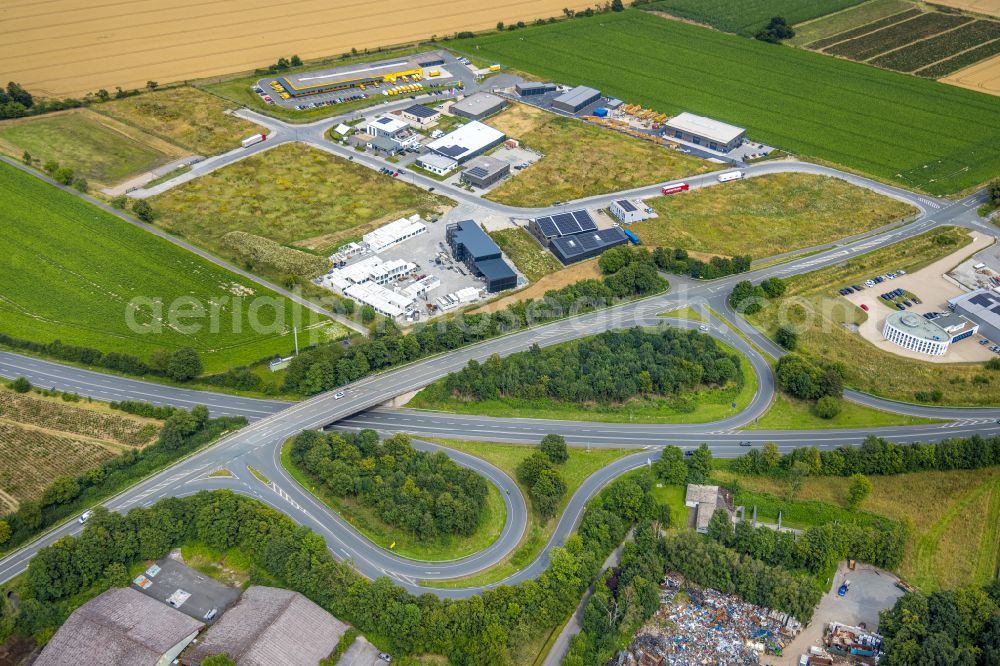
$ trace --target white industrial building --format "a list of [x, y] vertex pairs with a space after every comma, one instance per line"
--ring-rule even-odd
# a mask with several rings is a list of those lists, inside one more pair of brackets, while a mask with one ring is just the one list
[[674, 138], [719, 152], [725, 153], [733, 150], [741, 145], [746, 133], [745, 129], [710, 118], [684, 112], [665, 122], [665, 136]]
[[320, 281], [328, 287], [332, 287], [343, 292], [350, 286], [366, 282], [372, 282], [376, 284], [385, 284], [416, 269], [416, 265], [401, 259], [397, 259], [385, 262], [377, 256], [372, 256], [342, 268], [335, 268], [321, 278]]
[[883, 336], [888, 340], [908, 350], [927, 355], [940, 356], [946, 353], [951, 343], [972, 336], [978, 329], [978, 325], [959, 315], [951, 314], [932, 321], [912, 312], [894, 312], [887, 317], [883, 326]]
[[437, 288], [441, 285], [441, 280], [436, 276], [432, 275], [424, 278], [406, 287], [402, 290], [402, 294], [413, 299], [420, 297]]
[[446, 175], [455, 169], [458, 165], [457, 161], [448, 157], [433, 153], [428, 153], [417, 158], [416, 165], [438, 175]]
[[372, 136], [384, 136], [392, 139], [409, 128], [409, 124], [400, 119], [385, 115], [380, 115], [371, 120], [365, 127], [366, 133]]
[[430, 150], [440, 155], [453, 159], [460, 163], [481, 154], [503, 142], [506, 137], [504, 133], [494, 128], [477, 121], [472, 121], [460, 127], [427, 145]]
[[368, 281], [348, 286], [344, 291], [345, 295], [360, 303], [369, 305], [378, 313], [391, 318], [398, 317], [414, 304], [414, 299], [397, 293], [380, 285]]
[[613, 201], [609, 208], [613, 215], [622, 223], [629, 224], [647, 219], [652, 216], [647, 211], [647, 206], [629, 200], [624, 199]]
[[408, 239], [427, 232], [427, 227], [422, 221], [419, 215], [414, 215], [408, 218], [402, 218], [363, 235], [362, 240], [372, 252], [376, 253], [384, 250]]

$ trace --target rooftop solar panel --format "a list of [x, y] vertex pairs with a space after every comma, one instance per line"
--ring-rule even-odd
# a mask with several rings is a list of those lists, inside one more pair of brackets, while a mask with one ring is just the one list
[[597, 226], [587, 210], [579, 210], [572, 213], [582, 231], [596, 230]]
[[486, 169], [477, 166], [469, 169], [467, 171], [468, 174], [475, 177], [482, 178], [488, 175], [488, 173]]
[[558, 237], [559, 233], [555, 225], [552, 221], [550, 217], [536, 218], [536, 222], [541, 232], [546, 238]]
[[630, 201], [626, 200], [620, 200], [616, 202], [618, 206], [627, 212], [632, 212], [636, 210], [636, 208]]
[[969, 302], [983, 307], [987, 307], [993, 303], [992, 299], [986, 294], [978, 294], [969, 299]]
[[455, 157], [464, 153], [466, 151], [463, 147], [455, 145], [450, 145], [439, 148], [439, 152], [444, 154], [450, 157]]

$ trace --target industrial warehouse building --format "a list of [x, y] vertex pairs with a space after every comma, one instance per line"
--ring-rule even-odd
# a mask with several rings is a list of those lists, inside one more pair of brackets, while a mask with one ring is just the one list
[[733, 150], [741, 145], [745, 137], [746, 132], [744, 128], [737, 127], [717, 120], [685, 112], [666, 121], [664, 135], [707, 148], [711, 150], [724, 153]]
[[400, 317], [413, 303], [413, 299], [399, 294], [385, 287], [371, 282], [367, 281], [351, 285], [343, 291], [344, 295], [362, 304], [369, 305], [378, 313], [391, 318]]
[[529, 221], [527, 230], [538, 239], [546, 248], [553, 238], [597, 230], [597, 226], [587, 210], [582, 210], [571, 211], [550, 216], [539, 217]]
[[438, 175], [446, 175], [457, 167], [459, 163], [455, 160], [435, 153], [428, 153], [417, 158], [416, 165]]
[[450, 133], [435, 140], [428, 144], [428, 149], [438, 154], [462, 163], [502, 143], [506, 137], [504, 133], [494, 128], [477, 121], [473, 121], [461, 126]]
[[996, 344], [1000, 344], [1000, 294], [992, 290], [981, 288], [952, 299], [948, 301], [949, 306], [955, 313], [963, 316], [979, 325], [979, 333]]
[[566, 265], [598, 256], [606, 250], [616, 246], [626, 244], [628, 240], [624, 232], [618, 226], [613, 228], [586, 232], [552, 239], [550, 243], [550, 249], [555, 257], [562, 263]]
[[478, 92], [452, 104], [450, 108], [450, 113], [473, 120], [481, 120], [497, 113], [507, 107], [507, 102], [503, 99], [490, 93]]
[[461, 181], [480, 188], [486, 188], [510, 174], [510, 163], [487, 156], [479, 156], [469, 161], [460, 177]]
[[408, 58], [399, 58], [369, 63], [359, 63], [338, 67], [292, 74], [274, 79], [284, 92], [293, 98], [335, 91], [355, 87], [386, 83], [390, 84], [419, 80], [422, 76], [422, 69], [444, 63], [439, 53], [418, 54]]
[[578, 86], [557, 97], [552, 103], [552, 108], [563, 112], [574, 114], [588, 105], [597, 101], [601, 98], [601, 94], [598, 90], [585, 86]]
[[239, 602], [225, 613], [184, 656], [183, 662], [199, 666], [207, 657], [224, 653], [241, 666], [314, 666], [329, 656], [349, 627], [303, 595], [289, 590], [260, 586], [251, 586], [243, 594]]
[[401, 113], [402, 117], [409, 122], [416, 125], [423, 126], [432, 124], [440, 118], [440, 112], [423, 105], [416, 104], [404, 109]]
[[416, 265], [402, 259], [396, 259], [385, 262], [377, 256], [372, 256], [345, 267], [333, 269], [319, 280], [321, 284], [345, 292], [347, 288], [355, 284], [370, 282], [380, 285], [387, 284], [400, 277], [410, 274], [416, 269]]
[[472, 220], [466, 220], [457, 223], [449, 224], [446, 230], [446, 239], [456, 259], [465, 263], [469, 270], [485, 279], [488, 292], [492, 293], [516, 287], [517, 275], [503, 259], [499, 246]]
[[644, 205], [638, 205], [632, 201], [623, 199], [612, 202], [609, 209], [616, 218], [622, 223], [629, 224], [647, 219], [651, 216]]
[[413, 237], [427, 232], [427, 228], [418, 213], [407, 218], [402, 218], [378, 228], [363, 235], [362, 239], [371, 251], [377, 253]]
[[894, 312], [887, 317], [883, 325], [883, 337], [905, 349], [919, 353], [934, 356], [944, 355], [951, 343], [972, 336], [978, 329], [977, 325], [959, 315], [951, 315], [932, 321], [912, 312]]
[[204, 624], [163, 603], [132, 588], [112, 588], [77, 608], [49, 641], [34, 663], [40, 666], [165, 666], [172, 663], [196, 636]]
[[556, 86], [552, 83], [529, 82], [516, 83], [515, 90], [518, 95], [523, 97], [528, 96], [545, 94], [556, 90]]

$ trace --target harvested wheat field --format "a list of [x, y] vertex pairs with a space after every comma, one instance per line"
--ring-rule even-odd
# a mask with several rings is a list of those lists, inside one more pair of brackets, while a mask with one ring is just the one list
[[527, 21], [561, 14], [564, 7], [584, 9], [589, 2], [558, 0], [502, 0], [498, 3], [479, 0], [457, 4], [446, 0], [420, 3], [392, 0], [377, 3], [316, 0], [211, 0], [198, 3], [178, 3], [167, 0], [114, 0], [100, 4], [77, 0], [8, 0], [0, 5], [0, 18], [6, 33], [17, 37], [0, 43], [0, 62], [4, 63], [5, 80], [15, 80], [33, 92], [49, 96], [81, 95], [102, 88], [139, 88], [150, 79], [162, 84], [254, 69], [295, 54], [308, 59], [360, 49], [415, 42], [464, 30], [492, 29], [499, 22]]
[[942, 82], [995, 95], [1000, 95], [1000, 56], [995, 57], [959, 71], [939, 80]]
[[1000, 16], [1000, 0], [935, 0], [934, 4], [956, 8], [961, 10], [996, 16]]

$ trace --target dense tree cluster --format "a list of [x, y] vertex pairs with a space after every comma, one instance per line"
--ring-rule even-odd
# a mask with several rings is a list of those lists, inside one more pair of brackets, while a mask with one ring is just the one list
[[667, 282], [645, 268], [623, 268], [599, 280], [582, 280], [557, 290], [551, 290], [540, 300], [519, 301], [496, 313], [463, 314], [446, 320], [427, 322], [404, 336], [392, 322], [382, 323], [372, 335], [346, 348], [340, 343], [323, 344], [303, 351], [290, 364], [285, 374], [284, 391], [310, 395], [352, 382], [371, 372], [413, 361], [428, 355], [451, 350], [532, 325], [611, 306], [621, 299], [661, 291]]
[[794, 29], [788, 25], [786, 19], [779, 16], [771, 19], [767, 25], [755, 34], [755, 39], [773, 43], [779, 43], [784, 40], [794, 37], [795, 33]]
[[881, 662], [887, 666], [994, 666], [1000, 663], [1000, 581], [994, 581], [983, 588], [969, 586], [955, 590], [939, 591], [926, 595], [920, 592], [911, 592], [898, 599], [893, 608], [882, 611], [880, 615], [879, 630], [884, 637], [886, 653]]
[[712, 456], [711, 451], [707, 444], [703, 443], [686, 458], [680, 448], [673, 446], [664, 447], [661, 456], [652, 467], [656, 476], [666, 483], [674, 485], [681, 485], [689, 483], [700, 484], [705, 483], [711, 474], [712, 462]]
[[731, 308], [739, 314], [750, 315], [759, 313], [767, 299], [779, 297], [785, 293], [786, 285], [780, 278], [770, 278], [755, 286], [750, 280], [744, 280], [736, 283], [728, 298], [728, 302]]
[[516, 474], [519, 481], [528, 488], [532, 504], [545, 521], [554, 516], [567, 491], [567, 486], [557, 467], [568, 460], [568, 452], [565, 439], [559, 435], [549, 434], [544, 437], [537, 450], [519, 463], [516, 469]]
[[[205, 492], [185, 498], [169, 498], [122, 515], [97, 509], [79, 538], [67, 537], [40, 551], [30, 563], [27, 577], [20, 585], [20, 610], [6, 618], [16, 618], [16, 631], [35, 634], [59, 625], [80, 602], [112, 585], [128, 585], [128, 568], [137, 562], [164, 557], [171, 548], [183, 543], [199, 542], [219, 551], [238, 547], [248, 554], [253, 569], [277, 584], [299, 591], [338, 617], [354, 624], [361, 632], [383, 636], [400, 655], [429, 653], [446, 655], [454, 664], [508, 664], [523, 647], [547, 635], [571, 613], [582, 593], [598, 573], [601, 563], [637, 520], [652, 518], [657, 509], [646, 480], [618, 479], [588, 504], [578, 533], [551, 551], [549, 567], [536, 579], [513, 586], [502, 585], [469, 599], [447, 600], [428, 593], [416, 598], [384, 577], [371, 582], [359, 575], [348, 562], [336, 562], [323, 539], [275, 510], [229, 491]], [[0, 639], [5, 628], [0, 617]]]
[[874, 518], [865, 524], [833, 523], [810, 527], [797, 536], [790, 532], [778, 532], [768, 527], [753, 527], [750, 522], [743, 520], [734, 525], [725, 511], [720, 509], [713, 515], [708, 532], [709, 537], [731, 549], [767, 563], [793, 570], [803, 569], [813, 573], [820, 572], [842, 559], [848, 557], [890, 569], [897, 567], [902, 560], [907, 534], [904, 527], [885, 518]]
[[8, 82], [6, 87], [0, 87], [0, 119], [15, 118], [46, 113], [54, 111], [82, 106], [83, 102], [75, 99], [57, 100], [42, 100], [36, 99], [20, 85], [14, 82]]
[[487, 495], [487, 482], [480, 475], [453, 462], [445, 453], [416, 451], [411, 445], [408, 435], [400, 433], [379, 442], [377, 432], [365, 429], [357, 433], [322, 434], [316, 431], [305, 431], [296, 437], [291, 447], [291, 462], [335, 496], [354, 499], [373, 509], [385, 523], [405, 530], [424, 540], [439, 535], [469, 535], [478, 528]]
[[793, 575], [781, 567], [771, 566], [760, 560], [739, 553], [713, 540], [707, 540], [691, 530], [669, 533], [663, 540], [666, 571], [677, 571], [696, 584], [716, 589], [725, 593], [738, 595], [748, 602], [789, 613], [801, 621], [808, 622], [822, 594], [811, 578]]
[[465, 399], [482, 400], [502, 398], [538, 399], [543, 398], [575, 403], [599, 402], [606, 404], [622, 403], [636, 396], [673, 396], [705, 386], [741, 385], [744, 380], [738, 357], [723, 350], [712, 337], [695, 331], [671, 328], [649, 331], [637, 328], [607, 331], [596, 336], [544, 349], [534, 345], [528, 350], [503, 358], [493, 356], [481, 364], [473, 360], [462, 370], [451, 374], [442, 381], [448, 393]]
[[189, 411], [177, 409], [172, 410], [162, 429], [157, 442], [141, 450], [131, 449], [75, 477], [58, 478], [44, 491], [40, 501], [22, 502], [17, 511], [4, 517], [10, 528], [8, 546], [13, 547], [22, 544], [46, 528], [66, 518], [81, 509], [105, 498], [110, 494], [161, 468], [214, 439], [227, 430], [237, 428], [247, 423], [244, 417], [227, 417], [210, 419], [207, 407], [198, 405]]
[[785, 392], [794, 397], [805, 400], [818, 400], [826, 396], [837, 398], [841, 397], [843, 390], [843, 373], [837, 366], [822, 366], [799, 354], [791, 353], [780, 358], [775, 369], [775, 374], [778, 386]]
[[753, 259], [748, 255], [738, 255], [731, 258], [726, 258], [715, 256], [706, 262], [690, 257], [686, 249], [660, 247], [654, 251], [653, 258], [657, 267], [666, 272], [683, 275], [688, 275], [697, 279], [714, 279], [749, 271]]
[[994, 207], [1000, 207], [1000, 179], [993, 181], [988, 187], [989, 204]]
[[976, 469], [1000, 464], [1000, 437], [985, 438], [977, 434], [967, 438], [954, 438], [935, 443], [898, 444], [875, 436], [867, 437], [860, 447], [843, 447], [821, 451], [813, 447], [801, 447], [781, 456], [772, 444], [761, 450], [755, 449], [734, 461], [734, 471], [744, 474], [779, 476], [786, 474], [797, 462], [805, 465], [810, 475], [818, 476], [887, 475], [935, 470]]

